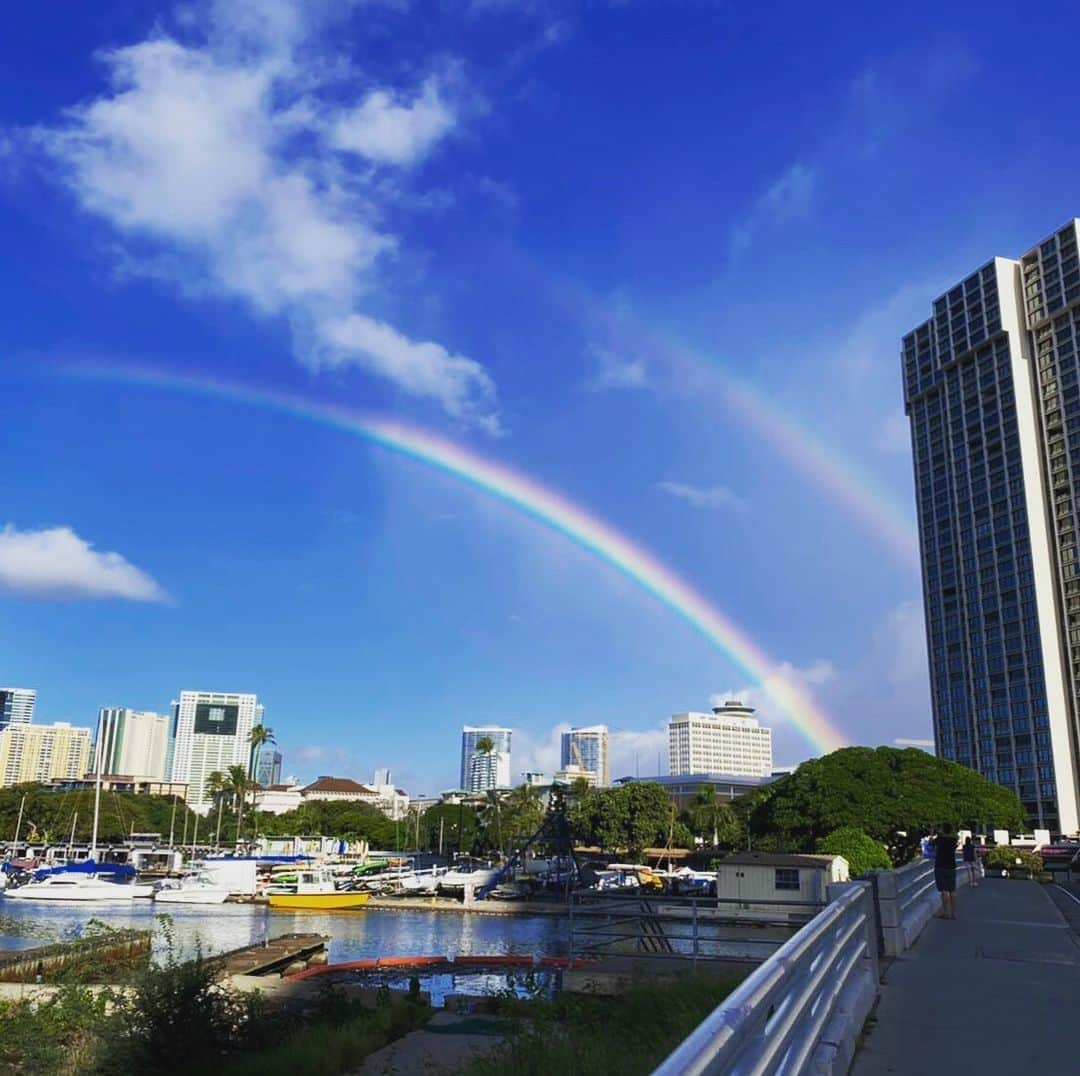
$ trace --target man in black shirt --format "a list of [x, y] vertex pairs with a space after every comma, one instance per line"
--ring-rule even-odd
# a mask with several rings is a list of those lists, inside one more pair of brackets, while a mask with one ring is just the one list
[[935, 883], [940, 895], [942, 907], [941, 918], [955, 919], [956, 857], [957, 839], [950, 823], [942, 823], [935, 839]]

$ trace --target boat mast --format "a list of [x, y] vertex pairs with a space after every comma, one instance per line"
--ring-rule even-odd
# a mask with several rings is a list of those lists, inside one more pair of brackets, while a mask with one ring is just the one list
[[26, 794], [24, 793], [21, 800], [17, 820], [12, 848], [8, 858], [13, 858], [17, 853], [17, 845], [21, 829], [21, 824], [23, 816], [25, 804]]
[[101, 781], [101, 758], [102, 754], [101, 715], [99, 711], [95, 752], [95, 774], [96, 778], [93, 822], [90, 855], [90, 860], [96, 860], [97, 839], [99, 820]]
[[78, 818], [78, 813], [76, 810], [73, 815], [72, 827], [66, 852], [67, 860], [70, 861], [71, 857], [77, 820]]

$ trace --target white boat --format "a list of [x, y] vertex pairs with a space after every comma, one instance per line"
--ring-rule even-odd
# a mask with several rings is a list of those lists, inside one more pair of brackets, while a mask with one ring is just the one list
[[136, 891], [151, 888], [109, 881], [94, 874], [58, 873], [18, 887], [8, 888], [3, 891], [4, 900], [73, 901], [130, 901], [136, 896], [150, 896], [149, 892]]
[[176, 887], [165, 887], [158, 889], [154, 896], [155, 902], [166, 903], [203, 904], [223, 904], [230, 894], [230, 889], [204, 872], [185, 876]]

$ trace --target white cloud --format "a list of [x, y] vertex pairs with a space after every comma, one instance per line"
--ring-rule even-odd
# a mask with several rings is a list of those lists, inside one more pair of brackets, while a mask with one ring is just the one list
[[641, 358], [628, 358], [603, 348], [593, 347], [591, 352], [596, 361], [596, 369], [586, 383], [586, 387], [595, 391], [614, 389], [634, 389], [646, 387], [649, 381], [647, 367]]
[[449, 353], [444, 347], [431, 341], [417, 342], [409, 339], [390, 326], [354, 312], [346, 317], [324, 321], [319, 330], [321, 339], [327, 346], [321, 353], [321, 361], [334, 365], [357, 362], [392, 379], [402, 389], [415, 395], [430, 397], [440, 402], [447, 413], [455, 418], [468, 419], [492, 433], [502, 432], [494, 409], [495, 387], [483, 367], [469, 358]]
[[416, 163], [455, 125], [454, 111], [442, 98], [435, 80], [429, 78], [423, 85], [421, 93], [410, 103], [404, 103], [386, 90], [374, 90], [356, 107], [340, 115], [332, 126], [331, 140], [337, 148], [357, 153], [373, 161], [401, 165]]
[[935, 748], [935, 743], [933, 739], [926, 739], [898, 737], [893, 740], [894, 745], [902, 747], [915, 747], [933, 752]]
[[760, 229], [805, 215], [809, 211], [819, 179], [817, 167], [798, 160], [790, 165], [756, 200], [748, 213], [733, 227], [730, 242], [731, 255], [735, 257], [749, 246], [755, 235]]
[[184, 44], [163, 35], [102, 53], [110, 84], [98, 97], [68, 109], [62, 122], [24, 134], [23, 143], [35, 146], [86, 210], [111, 224], [124, 237], [123, 268], [170, 276], [186, 291], [239, 299], [261, 315], [288, 318], [300, 358], [310, 363], [328, 359], [326, 343], [339, 342], [331, 361], [376, 372], [410, 394], [439, 402], [454, 418], [497, 428], [495, 387], [482, 365], [429, 341], [417, 341], [359, 311], [359, 302], [378, 287], [381, 264], [401, 243], [381, 225], [380, 208], [404, 178], [391, 182], [357, 166], [356, 153], [384, 165], [407, 165], [432, 149], [456, 125], [455, 113], [432, 76], [424, 80], [410, 104], [399, 89], [368, 87], [356, 107], [341, 109], [341, 82], [359, 77], [337, 56], [314, 56], [312, 9], [274, 2], [263, 20], [261, 6], [218, 4], [200, 44]]
[[116, 552], [99, 552], [67, 526], [31, 531], [19, 531], [9, 523], [0, 533], [0, 590], [17, 595], [39, 598], [74, 599], [122, 598], [139, 601], [165, 601], [166, 594], [156, 581]]
[[678, 482], [664, 481], [657, 484], [658, 488], [698, 509], [709, 509], [732, 508], [741, 511], [746, 510], [746, 504], [742, 499], [728, 488], [721, 486], [702, 487]]

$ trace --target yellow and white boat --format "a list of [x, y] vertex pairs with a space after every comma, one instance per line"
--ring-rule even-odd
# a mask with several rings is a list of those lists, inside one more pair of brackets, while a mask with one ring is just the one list
[[360, 908], [369, 901], [370, 893], [344, 891], [336, 888], [332, 873], [324, 868], [297, 871], [295, 883], [272, 887], [266, 892], [270, 907], [288, 910], [338, 910]]

